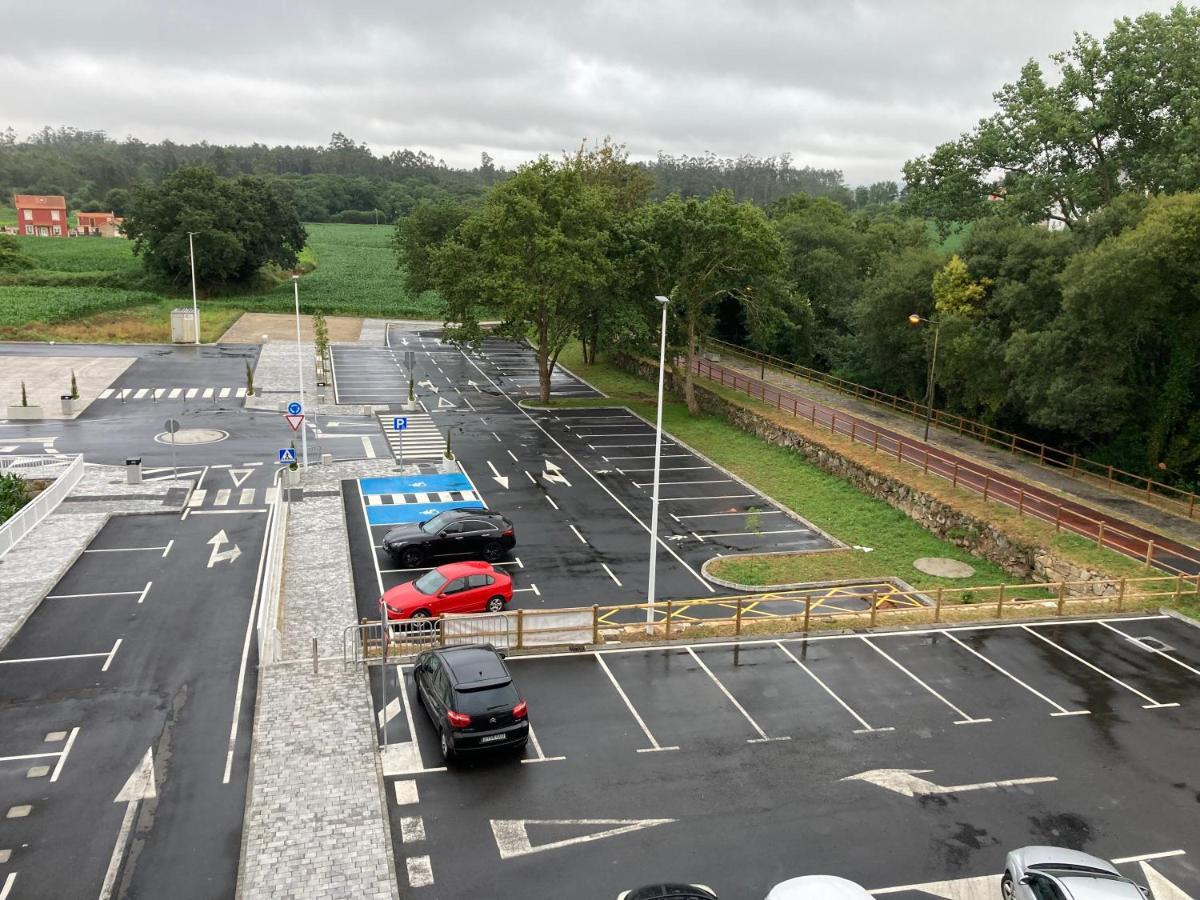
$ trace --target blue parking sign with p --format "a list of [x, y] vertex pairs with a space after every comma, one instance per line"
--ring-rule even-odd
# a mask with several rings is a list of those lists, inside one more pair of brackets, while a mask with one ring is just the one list
[[295, 448], [280, 448], [278, 451], [278, 463], [291, 463], [296, 462], [296, 453]]
[[408, 417], [393, 417], [393, 430], [398, 431], [403, 431], [407, 429], [408, 425]]

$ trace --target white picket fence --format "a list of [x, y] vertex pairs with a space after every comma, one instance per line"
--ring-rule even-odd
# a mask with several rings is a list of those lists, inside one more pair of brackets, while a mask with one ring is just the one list
[[84, 462], [82, 455], [65, 455], [9, 456], [0, 457], [0, 474], [17, 474], [25, 478], [54, 478], [54, 482], [0, 526], [0, 558], [4, 555], [54, 510], [78, 483], [83, 476]]

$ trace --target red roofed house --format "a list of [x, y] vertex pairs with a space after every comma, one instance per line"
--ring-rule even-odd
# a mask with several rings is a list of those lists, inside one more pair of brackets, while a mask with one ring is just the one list
[[77, 212], [78, 230], [79, 235], [92, 235], [108, 237], [120, 236], [120, 227], [123, 221], [122, 217], [118, 217], [112, 212]]
[[19, 234], [30, 236], [55, 236], [68, 237], [67, 207], [64, 196], [36, 195], [25, 195], [15, 194], [13, 198], [13, 205], [16, 210]]

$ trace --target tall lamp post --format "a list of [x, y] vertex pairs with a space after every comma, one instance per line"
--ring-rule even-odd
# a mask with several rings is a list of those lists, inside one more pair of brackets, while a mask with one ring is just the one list
[[194, 257], [194, 251], [193, 236], [200, 232], [191, 232], [187, 232], [189, 240], [189, 258], [191, 274], [191, 281], [193, 301], [194, 327], [194, 344], [200, 345], [200, 322], [198, 314], [198, 309]]
[[[303, 357], [301, 341], [301, 327], [298, 286], [299, 282], [299, 275], [292, 275], [294, 290], [296, 331], [299, 394], [300, 402], [303, 411], [305, 400], [303, 370]], [[301, 422], [303, 468], [308, 469], [307, 440], [307, 430]]]
[[908, 317], [909, 324], [917, 327], [923, 323], [934, 327], [934, 338], [932, 350], [930, 357], [927, 379], [926, 406], [926, 412], [924, 434], [924, 441], [929, 441], [930, 426], [932, 415], [932, 407], [934, 396], [934, 386], [935, 370], [940, 330], [940, 320], [929, 319], [914, 313]]
[[659, 487], [661, 460], [663, 405], [667, 319], [668, 308], [670, 300], [667, 296], [655, 296], [656, 301], [660, 303], [662, 311], [660, 334], [660, 355], [657, 393], [656, 426], [650, 535], [650, 547], [646, 619], [648, 632], [653, 631], [655, 605], [656, 567], [658, 532]]

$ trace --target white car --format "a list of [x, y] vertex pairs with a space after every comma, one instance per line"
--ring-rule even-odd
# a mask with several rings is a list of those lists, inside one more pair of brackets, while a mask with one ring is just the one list
[[821, 875], [812, 875], [790, 879], [773, 887], [765, 900], [873, 900], [872, 896], [861, 886], [840, 877]]
[[1007, 900], [1149, 900], [1149, 891], [1125, 877], [1108, 861], [1082, 852], [1049, 846], [1030, 846], [1009, 852], [1001, 882], [1001, 896]]

